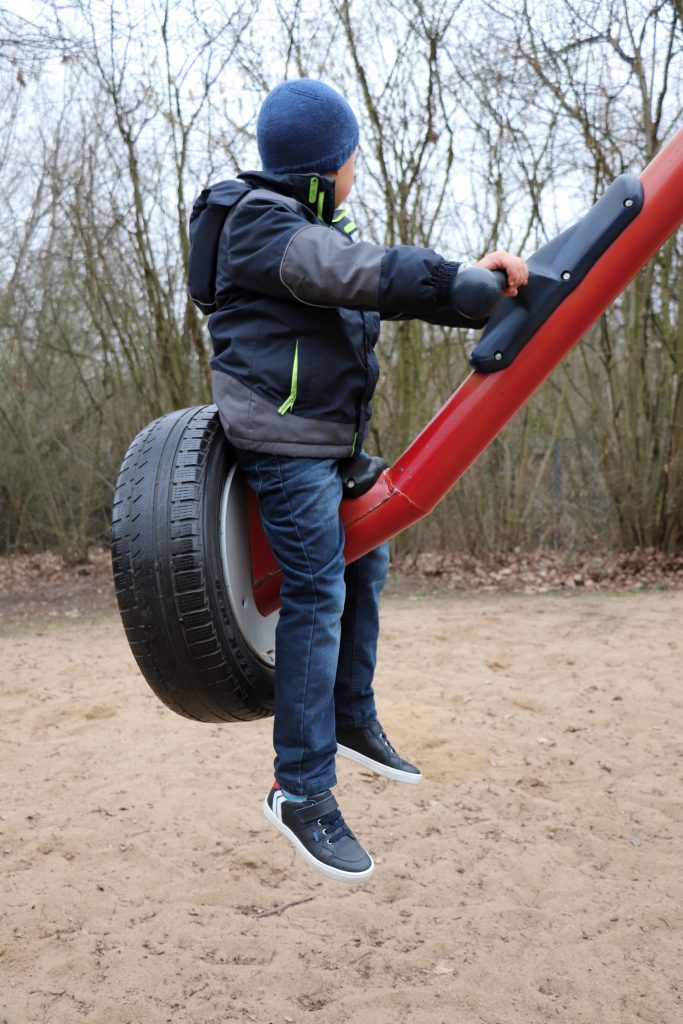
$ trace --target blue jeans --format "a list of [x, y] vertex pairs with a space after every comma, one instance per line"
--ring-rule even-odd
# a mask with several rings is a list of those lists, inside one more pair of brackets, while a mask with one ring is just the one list
[[379, 600], [388, 572], [388, 544], [384, 544], [349, 565], [344, 563], [344, 528], [338, 514], [343, 488], [335, 459], [284, 457], [237, 449], [237, 462], [257, 496], [265, 532], [283, 574], [280, 614], [276, 632], [274, 719], [275, 777], [284, 789], [298, 795], [312, 794], [335, 785], [336, 725], [362, 726], [376, 719], [373, 686], [379, 623]]

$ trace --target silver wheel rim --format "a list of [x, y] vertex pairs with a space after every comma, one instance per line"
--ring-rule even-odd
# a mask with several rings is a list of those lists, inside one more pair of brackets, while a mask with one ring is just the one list
[[237, 466], [233, 466], [228, 473], [222, 493], [219, 524], [222, 566], [227, 587], [228, 599], [234, 619], [244, 641], [258, 660], [268, 667], [273, 668], [275, 663], [275, 631], [279, 615], [279, 610], [267, 616], [261, 615], [255, 603], [253, 594], [248, 522], [246, 485]]

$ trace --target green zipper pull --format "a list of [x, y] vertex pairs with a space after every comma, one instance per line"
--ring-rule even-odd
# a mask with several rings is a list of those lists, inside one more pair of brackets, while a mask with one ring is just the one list
[[292, 409], [296, 400], [297, 392], [298, 364], [298, 339], [297, 339], [294, 356], [292, 371], [290, 394], [276, 411], [282, 416]]

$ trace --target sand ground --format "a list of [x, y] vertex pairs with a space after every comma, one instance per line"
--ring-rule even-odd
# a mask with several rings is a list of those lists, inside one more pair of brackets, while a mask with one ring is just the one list
[[118, 619], [11, 627], [0, 637], [1, 792], [0, 1017], [1, 1024], [167, 1024], [224, 1024], [230, 1020], [271, 1024], [535, 1024], [557, 1020], [574, 1024], [679, 1024], [683, 1019], [682, 857], [683, 819], [683, 592], [609, 596], [389, 597], [385, 602], [377, 687], [382, 719], [395, 744], [421, 766], [426, 779], [420, 787], [396, 785], [340, 760], [337, 794], [346, 817], [377, 861], [375, 876], [365, 887], [344, 887], [315, 875], [263, 818], [260, 805], [271, 781], [270, 722], [220, 726], [188, 722], [161, 706], [135, 667]]

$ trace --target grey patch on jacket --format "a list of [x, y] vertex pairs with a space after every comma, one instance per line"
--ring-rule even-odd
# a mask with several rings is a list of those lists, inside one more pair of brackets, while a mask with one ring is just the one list
[[229, 374], [219, 371], [212, 371], [213, 395], [226, 436], [235, 447], [279, 455], [328, 458], [344, 458], [351, 455], [356, 431], [356, 422], [340, 423], [301, 417], [290, 412], [280, 415], [275, 407]]
[[330, 303], [330, 295], [344, 295], [344, 306], [374, 310], [378, 309], [381, 265], [386, 249], [367, 242], [356, 242], [352, 244], [339, 232], [323, 225], [307, 225], [293, 236], [284, 253], [280, 268], [280, 280], [298, 301], [311, 305], [334, 308], [340, 303]]
[[252, 190], [245, 198], [242, 202], [249, 202], [255, 199], [266, 198], [270, 200], [275, 200], [297, 211], [303, 206], [298, 200], [292, 197], [266, 189], [257, 188]]
[[[302, 208], [302, 204], [297, 200], [292, 197], [269, 190], [260, 188], [251, 190], [238, 204], [246, 206], [255, 200], [264, 199], [277, 202], [288, 207], [296, 212], [300, 212]], [[228, 239], [231, 226], [231, 215], [238, 205], [236, 202], [226, 218], [223, 228], [223, 233]]]

